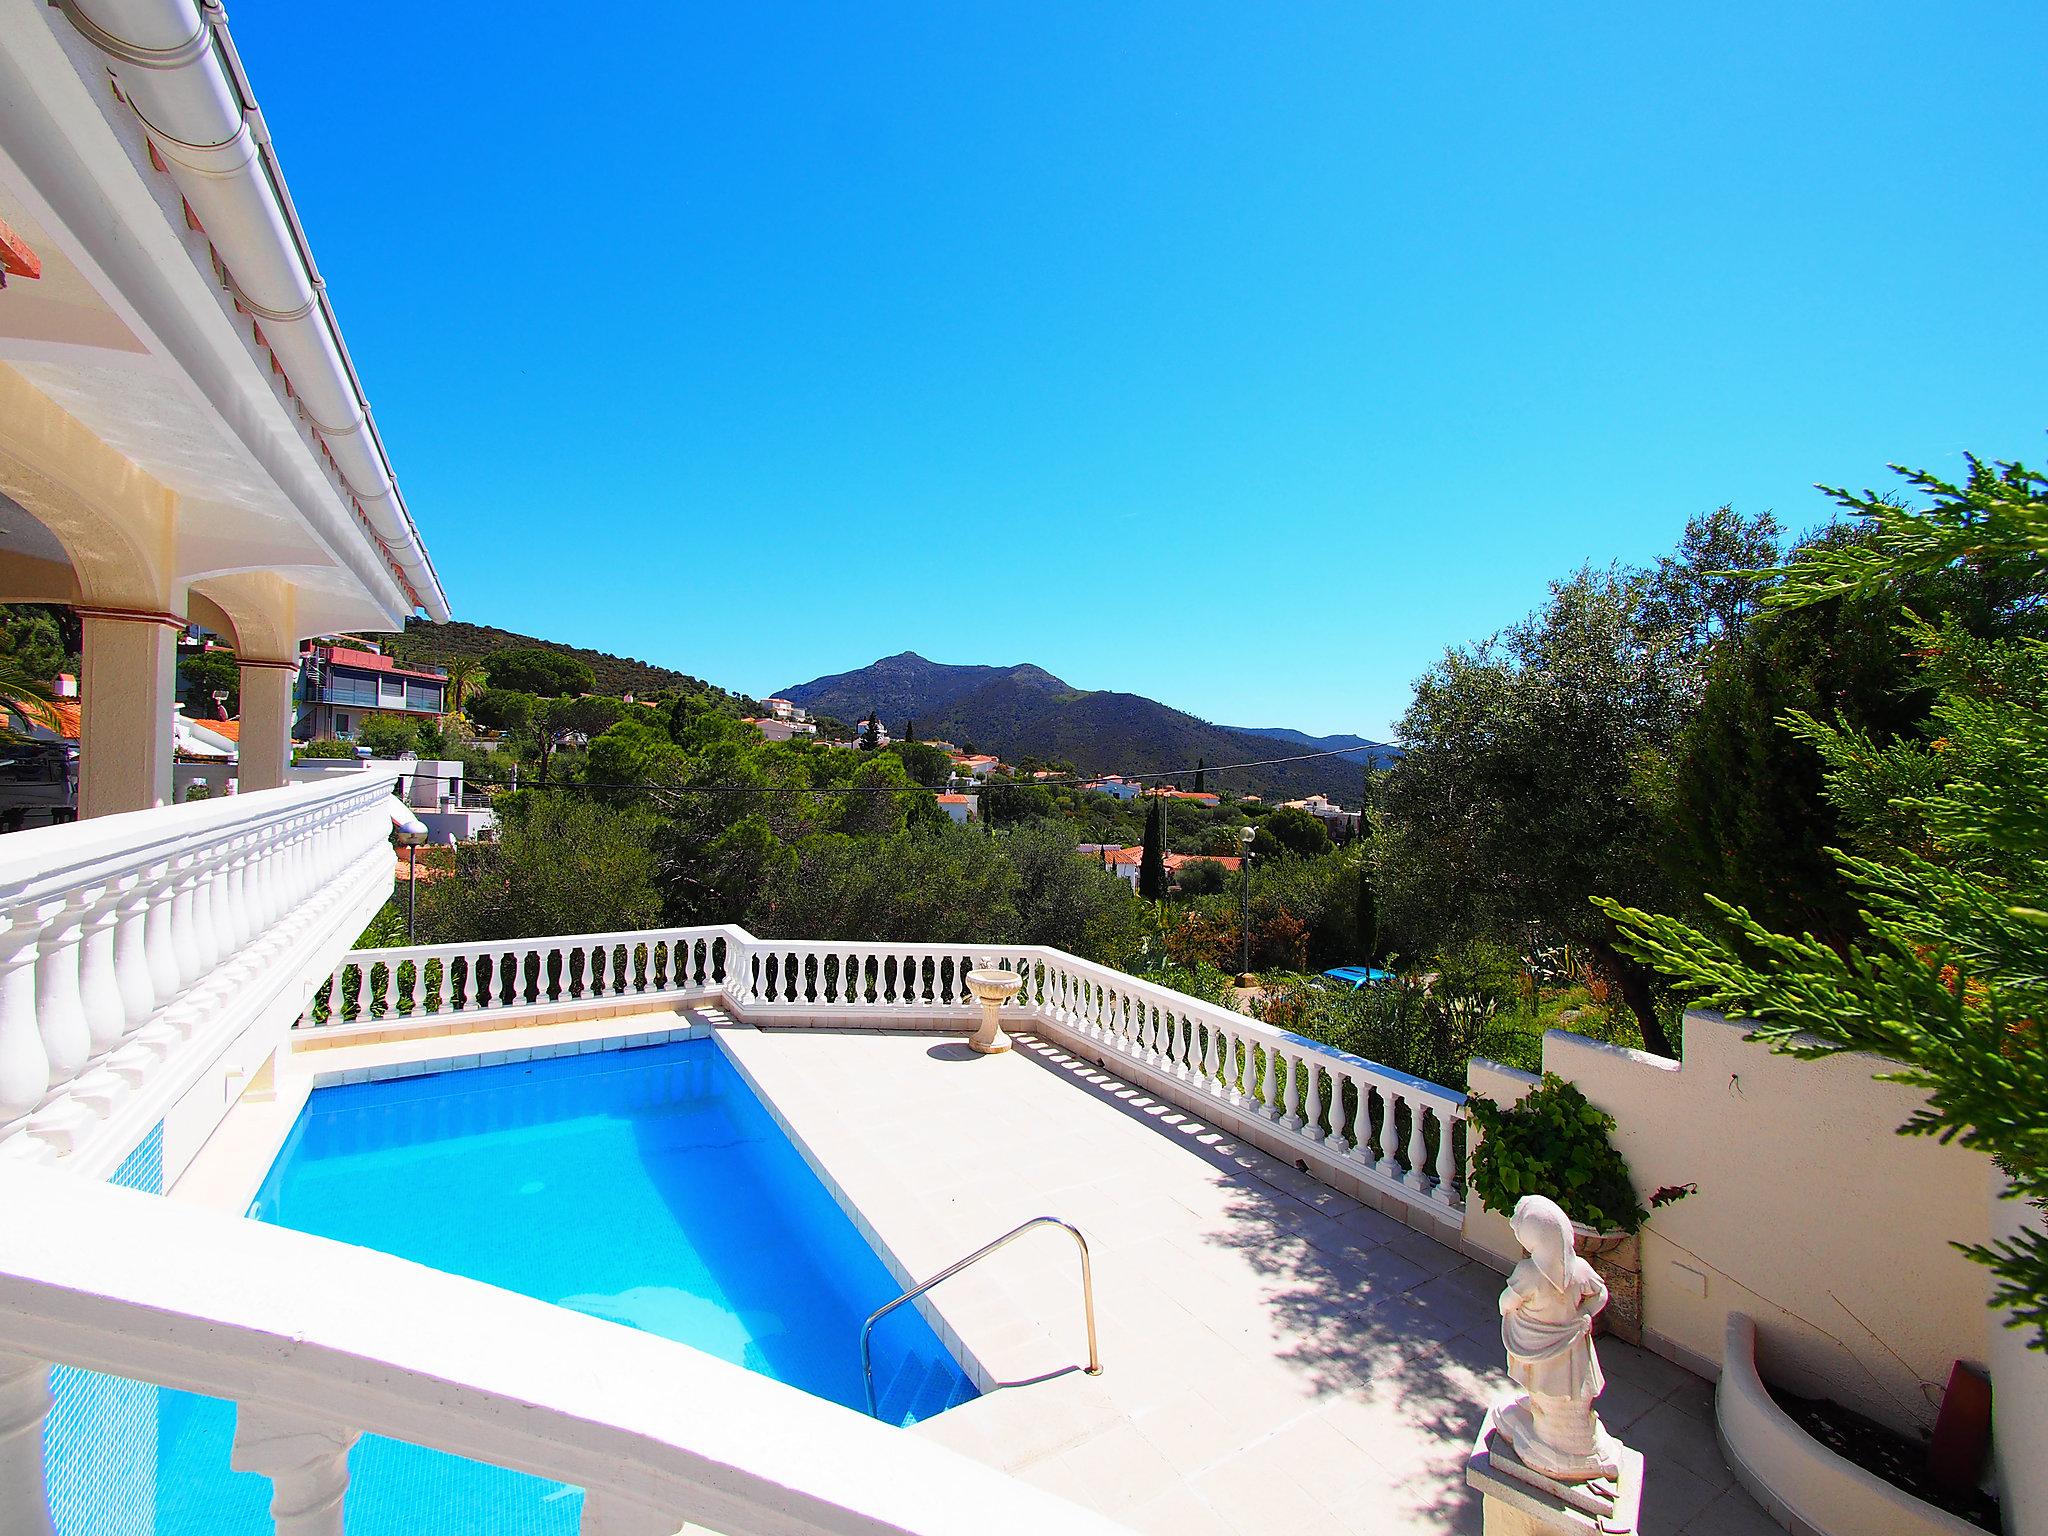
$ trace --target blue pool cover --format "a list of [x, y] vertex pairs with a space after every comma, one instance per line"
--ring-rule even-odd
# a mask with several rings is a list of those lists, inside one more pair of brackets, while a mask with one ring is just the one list
[[[394, 1254], [683, 1342], [848, 1407], [865, 1408], [858, 1347], [861, 1322], [901, 1288], [713, 1041], [701, 1040], [326, 1089], [315, 1092], [250, 1211], [266, 1221]], [[581, 1491], [369, 1436], [351, 1453], [349, 1536], [432, 1531], [438, 1536], [574, 1536]], [[156, 1417], [155, 1536], [267, 1533], [268, 1482], [227, 1468], [234, 1413], [230, 1404], [163, 1392]], [[876, 1376], [883, 1418], [905, 1425], [971, 1398], [975, 1390], [914, 1308], [900, 1308], [875, 1331]]]

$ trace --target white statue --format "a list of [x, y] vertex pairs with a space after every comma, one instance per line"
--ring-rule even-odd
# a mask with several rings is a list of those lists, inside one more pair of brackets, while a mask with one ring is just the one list
[[1521, 1197], [1510, 1220], [1513, 1233], [1528, 1254], [1512, 1272], [1499, 1300], [1509, 1376], [1525, 1393], [1498, 1410], [1498, 1421], [1524, 1465], [1546, 1476], [1570, 1484], [1617, 1477], [1619, 1445], [1601, 1427], [1593, 1403], [1605, 1384], [1591, 1335], [1593, 1320], [1608, 1301], [1608, 1288], [1589, 1263], [1575, 1253], [1574, 1228], [1563, 1209], [1546, 1196]]

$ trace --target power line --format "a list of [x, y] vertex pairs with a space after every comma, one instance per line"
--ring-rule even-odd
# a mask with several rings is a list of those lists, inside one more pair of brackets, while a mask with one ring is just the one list
[[[852, 793], [894, 794], [938, 792], [921, 785], [896, 786], [888, 785], [810, 786], [778, 785], [698, 785], [596, 782], [586, 780], [529, 784], [529, 788], [585, 789], [672, 794], [777, 794], [842, 795]], [[1372, 752], [1371, 747], [1352, 747], [1222, 765], [1206, 765], [1206, 772], [1219, 773]], [[1040, 788], [1085, 788], [1096, 779], [1076, 774], [1056, 778], [996, 781], [993, 787]], [[1184, 777], [1195, 772], [1194, 768], [1119, 775], [1126, 782]], [[413, 773], [406, 776], [440, 781], [467, 780], [467, 775]], [[983, 788], [992, 787], [987, 781], [975, 781]]]

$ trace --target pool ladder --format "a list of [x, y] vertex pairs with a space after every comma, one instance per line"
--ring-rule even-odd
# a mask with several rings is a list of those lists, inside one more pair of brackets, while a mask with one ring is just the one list
[[1088, 1347], [1087, 1375], [1101, 1374], [1089, 1247], [1079, 1227], [1058, 1217], [1046, 1215], [1033, 1218], [960, 1259], [937, 1274], [903, 1292], [868, 1316], [862, 1328], [860, 1347], [869, 1415], [878, 1415], [871, 1355], [871, 1334], [877, 1322], [902, 1305], [918, 1297], [1039, 1226], [1049, 1225], [1063, 1228], [1076, 1242], [1079, 1257]]

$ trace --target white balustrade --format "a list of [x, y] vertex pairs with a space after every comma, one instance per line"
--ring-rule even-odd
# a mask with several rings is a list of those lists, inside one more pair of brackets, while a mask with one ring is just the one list
[[[230, 1465], [270, 1479], [272, 1524], [279, 1536], [343, 1536], [348, 1485], [347, 1452], [359, 1434], [379, 1434], [585, 1489], [583, 1536], [664, 1536], [682, 1525], [761, 1536], [1113, 1536], [1124, 1527], [922, 1438], [676, 1342], [382, 1254], [39, 1167], [0, 1164], [0, 1530], [11, 1536], [50, 1536], [43, 1442], [52, 1361], [230, 1401], [237, 1406]], [[364, 1306], [366, 1296], [404, 1304]]]
[[178, 1075], [205, 1065], [180, 1058], [179, 1045], [201, 1034], [220, 1039], [246, 1021], [244, 1004], [266, 1000], [290, 979], [290, 963], [311, 948], [329, 956], [390, 884], [390, 779], [368, 773], [317, 786], [299, 786], [31, 830], [0, 839], [0, 1156], [43, 1161], [73, 1153], [121, 1108], [152, 1085], [171, 1093]]
[[[300, 1026], [378, 1026], [451, 1013], [555, 1013], [619, 999], [715, 1001], [750, 1023], [785, 1021], [900, 1027], [969, 1026], [980, 1016], [965, 975], [980, 966], [1019, 972], [1024, 986], [1004, 1007], [1017, 1016], [1010, 1031], [1040, 1032], [1119, 1064], [1143, 1084], [1218, 1120], [1246, 1118], [1318, 1174], [1362, 1182], [1443, 1224], [1455, 1221], [1462, 1208], [1461, 1150], [1455, 1129], [1464, 1119], [1463, 1095], [1118, 971], [1045, 947], [760, 939], [731, 925], [359, 951], [344, 957]], [[5, 936], [0, 934], [0, 998], [5, 996]]]

